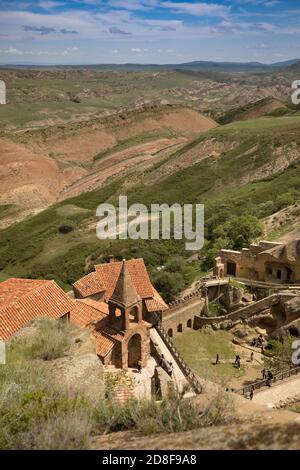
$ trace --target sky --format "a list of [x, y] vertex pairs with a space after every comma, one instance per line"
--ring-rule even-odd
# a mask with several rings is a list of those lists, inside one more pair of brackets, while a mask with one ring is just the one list
[[0, 0], [0, 64], [86, 64], [109, 63], [179, 63], [197, 60], [273, 63], [300, 57], [300, 0], [195, 0]]

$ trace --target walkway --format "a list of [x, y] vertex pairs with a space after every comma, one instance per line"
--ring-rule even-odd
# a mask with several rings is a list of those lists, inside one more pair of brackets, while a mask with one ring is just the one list
[[173, 374], [173, 378], [176, 384], [178, 390], [181, 391], [188, 383], [183, 373], [169, 349], [155, 328], [150, 328], [150, 334], [151, 340], [157, 345], [160, 351], [168, 361], [172, 363], [174, 367]]
[[299, 400], [300, 402], [300, 378], [299, 376], [295, 378], [284, 382], [273, 384], [271, 388], [270, 388], [255, 392], [253, 399], [253, 402], [258, 404], [265, 405], [269, 408], [273, 408], [278, 406], [281, 404]]
[[133, 374], [135, 385], [134, 389], [134, 393], [135, 397], [141, 400], [146, 399], [152, 399], [152, 389], [151, 391], [152, 383], [152, 378], [154, 374], [155, 368], [157, 364], [154, 358], [151, 356], [147, 362], [146, 367], [142, 368], [141, 373], [137, 372]]

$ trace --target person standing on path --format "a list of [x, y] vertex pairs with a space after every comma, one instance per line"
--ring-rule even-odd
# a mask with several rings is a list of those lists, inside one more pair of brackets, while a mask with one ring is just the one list
[[217, 352], [215, 364], [217, 364], [215, 365], [219, 364], [220, 360], [219, 362], [219, 355]]
[[250, 361], [253, 362], [254, 358], [254, 353], [252, 350], [250, 357]]
[[173, 365], [170, 361], [169, 366], [167, 372], [170, 377], [172, 378], [174, 369], [174, 366]]
[[268, 371], [267, 374], [267, 381], [266, 383], [269, 388], [270, 388], [272, 383], [273, 375], [271, 371]]
[[250, 400], [252, 401], [253, 400], [254, 392], [253, 385], [250, 390]]

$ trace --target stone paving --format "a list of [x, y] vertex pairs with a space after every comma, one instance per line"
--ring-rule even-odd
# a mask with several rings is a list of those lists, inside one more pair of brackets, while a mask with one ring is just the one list
[[255, 403], [265, 405], [269, 408], [273, 408], [285, 403], [290, 403], [288, 402], [300, 400], [300, 377], [298, 377], [287, 381], [283, 382], [272, 385], [271, 388], [265, 389], [254, 394], [253, 401]]

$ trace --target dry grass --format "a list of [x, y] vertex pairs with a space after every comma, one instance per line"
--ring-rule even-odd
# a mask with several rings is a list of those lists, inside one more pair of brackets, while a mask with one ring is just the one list
[[[144, 401], [130, 400], [122, 405], [114, 399], [111, 393], [106, 394], [107, 398], [94, 403], [83, 395], [68, 392], [54, 387], [49, 375], [51, 358], [65, 352], [65, 341], [68, 341], [68, 327], [57, 322], [41, 321], [33, 326], [37, 329], [28, 334], [15, 338], [7, 347], [7, 365], [0, 367], [0, 449], [88, 449], [91, 435], [110, 433], [122, 430], [133, 430], [142, 435], [150, 435], [160, 433], [173, 433], [232, 422], [232, 405], [228, 396], [223, 394], [212, 397], [209, 403], [204, 404], [192, 399], [184, 399], [183, 395], [173, 391], [165, 398], [159, 402], [152, 400]], [[62, 341], [63, 331], [65, 336]]]

